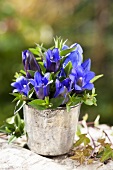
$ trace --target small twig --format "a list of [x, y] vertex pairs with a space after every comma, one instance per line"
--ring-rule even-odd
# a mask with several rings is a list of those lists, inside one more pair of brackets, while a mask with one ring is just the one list
[[94, 155], [95, 150], [97, 146], [96, 145], [94, 140], [89, 132], [88, 125], [87, 127], [88, 123], [91, 125], [94, 125], [94, 122], [90, 122], [87, 123], [86, 121], [82, 120], [81, 123], [87, 131], [87, 133], [90, 137], [91, 140], [93, 144], [93, 149], [89, 157], [87, 158], [89, 158]]
[[92, 137], [89, 132], [89, 130], [87, 131], [92, 141], [94, 147], [89, 157], [88, 158], [88, 159], [92, 157], [90, 156], [93, 156], [95, 152], [96, 147], [97, 147], [95, 143], [93, 138]]
[[106, 131], [98, 127], [95, 127], [96, 129], [101, 130], [102, 130], [102, 131], [108, 139], [111, 144], [113, 145], [113, 144], [109, 136], [106, 132]]
[[[91, 125], [94, 126], [94, 122], [85, 122], [85, 126], [84, 126], [84, 121], [83, 120], [82, 121], [79, 121], [80, 124], [82, 124], [83, 126], [88, 130], [88, 126], [89, 126]], [[109, 135], [106, 132], [105, 130], [102, 130], [103, 133], [105, 134], [105, 136], [107, 137], [110, 143], [113, 145], [112, 141], [111, 141], [111, 139], [110, 139]], [[96, 129], [101, 130], [101, 128], [95, 126]], [[94, 146], [94, 141], [92, 140]], [[91, 137], [91, 135], [88, 133], [90, 136]], [[86, 127], [87, 127], [87, 128]], [[92, 138], [91, 138], [92, 139]]]
[[89, 132], [89, 131], [88, 129], [88, 133], [92, 141], [94, 148], [96, 148], [96, 144], [95, 144], [94, 140]]
[[4, 133], [0, 133], [0, 137], [1, 139], [5, 139], [6, 140], [7, 139], [7, 135]]
[[[87, 126], [92, 126], [90, 125], [94, 126], [94, 122], [86, 122]], [[79, 121], [80, 124], [84, 123], [82, 122], [84, 121]]]
[[106, 132], [105, 131], [104, 129], [103, 132], [108, 139], [111, 144], [113, 145], [113, 144], [110, 138]]

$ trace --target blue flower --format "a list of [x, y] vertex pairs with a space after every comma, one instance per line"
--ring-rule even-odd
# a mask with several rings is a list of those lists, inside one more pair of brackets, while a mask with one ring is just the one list
[[22, 52], [22, 59], [25, 71], [26, 71], [26, 75], [29, 79], [31, 77], [30, 72], [29, 74], [28, 70], [37, 71], [41, 72], [40, 71], [40, 68], [34, 56], [29, 50], [26, 50]]
[[49, 81], [49, 77], [50, 75], [51, 74], [47, 73], [43, 76], [38, 72], [35, 72], [34, 77], [34, 79], [30, 79], [30, 82], [34, 87], [36, 94], [39, 99], [43, 99], [46, 97], [44, 96], [49, 96], [50, 91], [49, 88], [51, 82], [52, 84], [52, 81]]
[[87, 60], [83, 63], [75, 68], [73, 68], [71, 74], [69, 76], [73, 83], [74, 83], [74, 87], [75, 91], [79, 91], [80, 92], [86, 90], [92, 90], [94, 86], [93, 83], [90, 82], [90, 80], [94, 78], [95, 74], [94, 72], [90, 71], [91, 64], [91, 60], [89, 59]]
[[[76, 47], [75, 50], [74, 50], [70, 53], [68, 54], [63, 64], [63, 67], [65, 67], [68, 63], [70, 60], [72, 63], [73, 68], [75, 68], [79, 65], [81, 65], [83, 58], [83, 52], [82, 47], [78, 44], [76, 43], [72, 45], [71, 44], [70, 48]], [[63, 45], [63, 49], [68, 49], [69, 47], [65, 45], [64, 47]]]
[[62, 97], [66, 98], [67, 94], [68, 93], [72, 91], [72, 83], [71, 79], [67, 78], [65, 79], [61, 82], [60, 82], [57, 78], [55, 83], [56, 87], [56, 90], [54, 95], [54, 99], [55, 98], [59, 96], [64, 96]]
[[63, 68], [61, 68], [59, 74], [58, 73], [58, 78], [66, 77], [66, 74]]
[[47, 71], [50, 72], [57, 72], [59, 68], [60, 64], [60, 60], [61, 58], [60, 57], [58, 48], [54, 48], [53, 50], [49, 50], [51, 49], [47, 50], [47, 52], [45, 54], [45, 58], [44, 65]]
[[15, 89], [14, 88], [13, 93], [18, 92], [25, 95], [25, 96], [29, 96], [28, 95], [30, 88], [29, 89], [29, 84], [28, 80], [24, 77], [22, 76], [18, 78], [17, 77], [16, 82], [11, 83], [11, 87], [12, 85]]

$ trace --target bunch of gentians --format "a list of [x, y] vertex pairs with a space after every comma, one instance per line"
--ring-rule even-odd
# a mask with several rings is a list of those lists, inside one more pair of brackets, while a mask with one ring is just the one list
[[48, 49], [44, 49], [43, 45], [36, 44], [36, 48], [31, 48], [22, 52], [22, 59], [24, 70], [22, 70], [18, 73], [15, 74], [16, 81], [10, 84], [14, 87], [13, 93], [12, 93], [15, 97], [14, 101], [17, 101], [15, 113], [19, 111], [25, 103], [39, 110], [51, 109], [55, 109], [58, 107], [66, 107], [68, 112], [71, 106], [74, 106], [79, 103], [84, 103], [88, 105], [96, 105], [96, 97], [94, 85], [94, 81], [101, 77], [102, 75], [95, 76], [94, 72], [90, 71], [91, 65], [91, 59], [86, 59], [88, 60], [83, 61], [83, 49], [79, 44], [75, 43], [69, 47], [66, 44], [67, 41], [63, 41], [62, 39], [57, 37], [54, 41], [54, 46]]

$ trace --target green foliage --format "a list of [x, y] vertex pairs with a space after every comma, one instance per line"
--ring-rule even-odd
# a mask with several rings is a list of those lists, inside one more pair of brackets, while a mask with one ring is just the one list
[[61, 97], [57, 98], [51, 98], [50, 100], [50, 104], [52, 104], [51, 109], [54, 109], [61, 105], [64, 99], [64, 97]]
[[69, 99], [68, 105], [73, 106], [77, 104], [82, 102], [82, 97], [78, 96], [75, 94], [71, 95], [73, 96], [69, 96], [70, 100]]
[[40, 56], [41, 50], [40, 52], [40, 48], [29, 48], [29, 51], [33, 53], [35, 55], [36, 55]]
[[96, 101], [97, 101], [95, 97], [97, 94], [95, 94], [95, 89], [93, 87], [92, 92], [92, 94], [87, 93], [85, 92], [82, 99], [82, 102], [86, 103], [85, 104], [90, 106], [93, 105], [97, 106]]
[[10, 137], [8, 140], [9, 143], [20, 137], [25, 134], [24, 127], [24, 123], [23, 119], [21, 119], [18, 113], [13, 116], [9, 118], [7, 118], [4, 125], [0, 127], [0, 132], [5, 133], [11, 136]]
[[35, 71], [29, 70], [28, 71], [32, 77], [34, 77]]
[[103, 77], [103, 74], [99, 75], [98, 75], [93, 78], [90, 82], [93, 83], [100, 78]]
[[64, 97], [55, 98], [51, 98], [49, 101], [49, 97], [45, 97], [45, 100], [38, 99], [34, 100], [33, 100], [27, 104], [35, 108], [36, 109], [40, 110], [51, 109], [55, 109], [62, 104], [62, 103], [64, 99]]
[[78, 95], [74, 94], [71, 96], [69, 94], [69, 103], [68, 101], [67, 106], [68, 110], [70, 110], [69, 107], [73, 106], [79, 103], [85, 103], [85, 104], [90, 106], [93, 105], [97, 106], [96, 102], [96, 98], [94, 97], [98, 94], [95, 94], [95, 90], [93, 87], [92, 92], [92, 94], [91, 94], [84, 92], [84, 94], [80, 95], [82, 94]]
[[105, 140], [105, 138], [101, 139], [98, 139], [97, 142], [101, 144], [101, 145], [97, 154], [97, 158], [101, 158], [100, 159], [101, 162], [105, 162], [107, 160], [112, 159], [113, 161], [113, 150], [110, 143], [106, 143]]
[[[87, 131], [88, 128], [87, 124], [89, 124], [90, 122], [87, 123], [88, 115], [86, 114], [83, 118], [82, 123], [78, 125], [77, 134], [79, 138], [75, 143], [73, 146], [72, 152], [73, 154], [70, 158], [74, 160], [80, 161], [78, 162], [81, 164], [85, 163], [89, 164], [93, 163], [95, 159], [98, 159], [103, 163], [109, 160], [113, 160], [113, 153], [112, 142], [109, 137], [103, 129], [103, 134], [104, 132], [105, 136], [104, 138], [100, 138], [96, 140], [94, 139], [93, 138], [92, 134], [88, 133], [90, 132], [88, 130], [86, 135], [81, 133], [81, 129], [84, 127]], [[98, 130], [97, 124], [99, 124], [99, 117], [98, 115], [94, 122], [94, 128], [97, 128]], [[109, 141], [109, 143], [106, 142], [106, 139], [110, 140]]]
[[76, 147], [83, 143], [84, 145], [85, 146], [89, 144], [90, 143], [90, 139], [86, 136], [88, 134], [83, 134], [79, 135], [79, 138], [74, 145], [74, 147]]
[[21, 110], [26, 103], [26, 101], [20, 100], [19, 99], [15, 107], [14, 114], [15, 114]]
[[38, 46], [35, 48], [29, 48], [29, 52], [30, 50], [33, 54], [38, 56], [37, 59], [40, 60], [41, 60], [42, 57], [44, 57], [43, 51], [44, 53], [47, 49], [46, 50], [43, 46], [43, 43], [42, 45], [36, 44]]
[[46, 70], [44, 66], [43, 68], [43, 62], [38, 62], [38, 64], [39, 64], [43, 74], [45, 74]]
[[57, 35], [55, 39], [54, 37], [55, 48], [59, 48], [61, 51], [63, 46], [67, 40], [64, 42], [63, 43], [63, 39], [60, 38], [62, 37], [57, 37]]
[[77, 48], [75, 47], [71, 48], [68, 49], [64, 50], [63, 49], [60, 53], [60, 56], [64, 56], [68, 54]]
[[34, 108], [39, 110], [43, 110], [47, 109], [48, 105], [45, 100], [37, 99], [35, 100], [34, 100], [28, 103], [28, 105], [32, 106]]
[[69, 63], [65, 66], [64, 70], [66, 74], [67, 78], [68, 77], [72, 69], [72, 63], [71, 62], [67, 62]]

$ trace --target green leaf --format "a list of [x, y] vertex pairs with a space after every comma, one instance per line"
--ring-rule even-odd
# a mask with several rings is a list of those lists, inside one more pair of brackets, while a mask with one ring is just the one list
[[28, 98], [29, 100], [32, 96], [34, 92], [34, 88], [33, 88], [29, 91]]
[[84, 99], [84, 103], [87, 105], [91, 105], [90, 106], [94, 104], [92, 100], [90, 99], [86, 99], [85, 101]]
[[106, 146], [106, 147], [102, 156], [100, 160], [102, 161], [100, 162], [103, 162], [109, 159], [110, 158], [112, 158], [113, 152], [112, 148], [110, 146]]
[[6, 119], [6, 123], [10, 124], [14, 124], [14, 116], [11, 117]]
[[104, 76], [103, 75], [102, 73], [101, 75], [95, 76], [90, 82], [92, 83], [96, 81], [98, 79]]
[[45, 100], [40, 99], [37, 99], [33, 100], [27, 104], [31, 104], [42, 105], [42, 106], [46, 105], [46, 104]]
[[14, 117], [16, 116], [12, 116], [12, 117], [6, 119], [5, 125], [7, 133], [8, 132], [9, 134], [9, 132], [13, 132], [15, 130]]
[[45, 105], [47, 105], [45, 101], [46, 100], [36, 99], [37, 100], [33, 100], [27, 104], [38, 110], [43, 110], [47, 109], [47, 106]]
[[76, 147], [83, 143], [84, 143], [85, 146], [89, 144], [90, 142], [90, 140], [87, 136], [86, 138], [86, 134], [81, 134], [79, 137], [79, 138], [74, 145], [74, 147]]
[[7, 133], [6, 129], [6, 125], [2, 125], [0, 128], [0, 132], [5, 133]]
[[29, 51], [36, 55], [40, 55], [40, 53], [38, 49], [36, 48], [29, 48]]
[[65, 66], [64, 70], [67, 76], [69, 75], [72, 69], [72, 63], [69, 61], [67, 65]]
[[15, 108], [14, 114], [15, 114], [21, 110], [22, 108], [26, 103], [26, 101], [19, 100], [16, 105]]
[[20, 77], [21, 75], [22, 77], [22, 74], [17, 72], [16, 72], [14, 76], [15, 79], [16, 77], [16, 79]]
[[79, 103], [81, 103], [82, 98], [78, 96], [75, 96], [75, 94], [72, 96], [70, 96], [70, 99], [69, 103], [70, 101], [70, 106], [74, 106]]
[[24, 70], [20, 70], [20, 74], [21, 73], [26, 76], [26, 72]]
[[91, 105], [89, 106], [93, 105], [97, 106], [96, 101], [97, 101], [95, 97], [96, 95], [97, 94], [92, 94], [90, 95], [89, 93], [85, 93], [83, 96], [82, 101], [87, 105]]
[[51, 98], [50, 101], [50, 105], [52, 102], [52, 106], [51, 109], [54, 109], [60, 106], [62, 103], [64, 99], [64, 97], [59, 97], [55, 98]]
[[29, 105], [38, 110], [43, 110], [47, 109], [46, 106], [36, 105], [32, 103], [29, 104]]
[[16, 96], [14, 100], [11, 102], [14, 102], [18, 100], [22, 100], [22, 94], [16, 93], [12, 93], [13, 96]]
[[21, 133], [24, 134], [24, 128], [25, 124], [23, 119], [21, 119], [21, 123], [19, 128]]
[[10, 143], [17, 139], [15, 135], [10, 135], [12, 136], [8, 139], [8, 143]]
[[92, 89], [92, 94], [95, 95], [95, 88]]
[[17, 113], [14, 118], [14, 121], [17, 127], [19, 128], [21, 124], [21, 119], [18, 113]]
[[95, 120], [94, 122], [94, 126], [97, 127], [99, 125], [100, 115], [98, 115]]
[[86, 114], [83, 116], [83, 120], [86, 122], [88, 119], [88, 114]]
[[39, 51], [43, 51], [46, 52], [47, 50], [47, 49], [43, 47], [43, 44], [39, 45], [40, 44], [34, 43], [38, 46], [36, 47]]
[[44, 75], [46, 71], [46, 67], [45, 69], [43, 62], [38, 62], [39, 65], [43, 73]]
[[79, 136], [81, 135], [82, 125], [80, 124], [78, 124], [77, 127], [76, 135]]
[[54, 37], [55, 47], [56, 48], [57, 48], [61, 50], [64, 43], [62, 38], [61, 40], [61, 37], [57, 37], [57, 35], [55, 39]]
[[67, 113], [68, 112], [70, 112], [70, 105], [66, 104]]
[[45, 99], [46, 104], [49, 105], [49, 96], [46, 96]]
[[68, 54], [76, 49], [76, 47], [72, 47], [74, 48], [68, 48], [70, 49], [63, 50], [60, 52], [60, 56], [64, 56]]
[[33, 78], [34, 77], [35, 71], [31, 70], [27, 70], [30, 74]]

